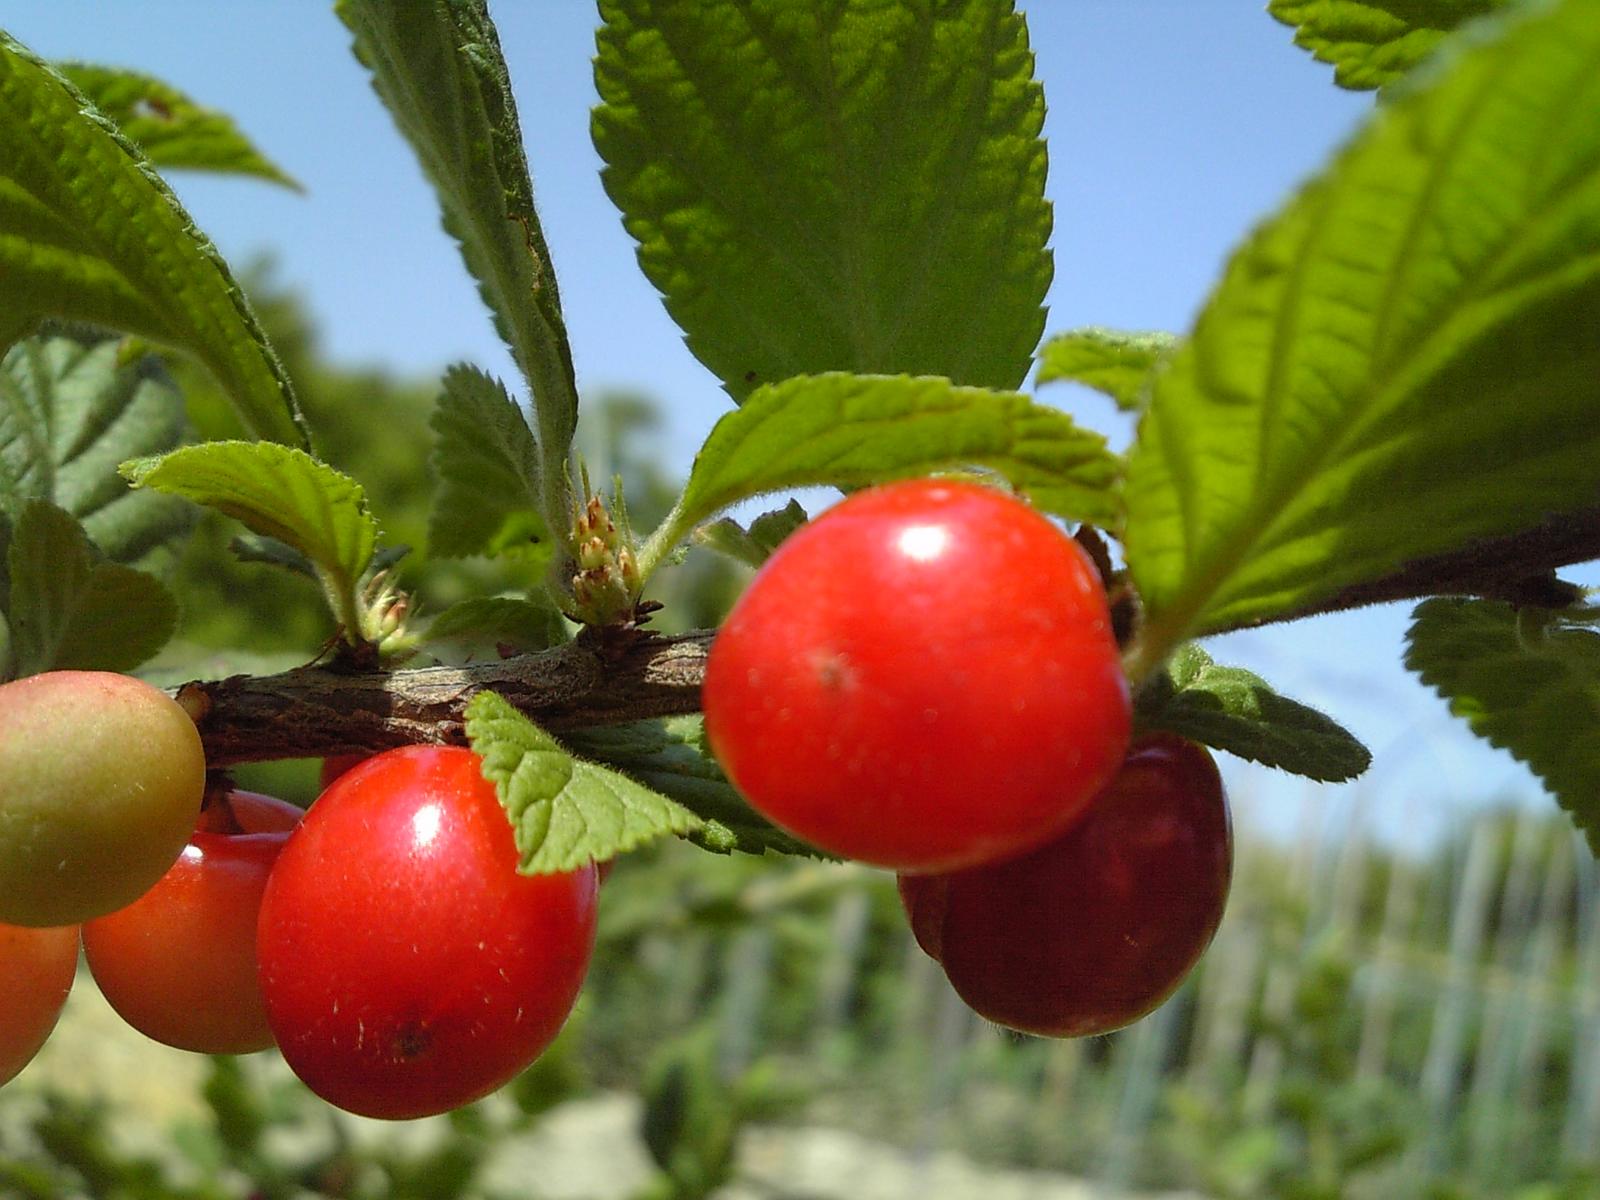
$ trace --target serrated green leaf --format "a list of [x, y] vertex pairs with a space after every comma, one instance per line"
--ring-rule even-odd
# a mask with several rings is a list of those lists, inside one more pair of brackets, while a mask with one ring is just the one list
[[739, 500], [774, 491], [819, 484], [858, 486], [967, 465], [986, 467], [1000, 474], [1046, 511], [1108, 527], [1119, 524], [1118, 490], [1121, 463], [1098, 434], [1077, 427], [1065, 413], [1035, 404], [1021, 394], [955, 386], [945, 379], [837, 374], [795, 378], [757, 390], [741, 408], [720, 418], [697, 456], [681, 502], [686, 519], [696, 524]]
[[799, 6], [783, 0], [602, 0], [595, 74], [601, 101], [591, 123], [605, 186], [639, 245], [638, 259], [695, 353], [739, 401], [760, 385], [831, 370], [942, 375], [968, 385], [1013, 389], [1023, 380], [1043, 326], [1043, 299], [1051, 278], [1042, 91], [1034, 80], [1025, 24], [1008, 0], [958, 0], [936, 5], [857, 0]]
[[574, 758], [561, 745], [494, 692], [484, 691], [474, 696], [466, 708], [466, 730], [474, 751], [483, 759], [483, 776], [493, 783], [512, 823], [524, 875], [573, 870], [591, 861], [604, 861], [667, 835], [684, 835], [700, 827], [701, 820], [683, 806], [615, 771]]
[[500, 383], [473, 367], [460, 365], [448, 369], [443, 381], [443, 391], [429, 423], [436, 437], [430, 464], [439, 482], [429, 523], [429, 551], [440, 556], [503, 555], [531, 561], [547, 558], [551, 550], [549, 534], [538, 508], [538, 450], [523, 415]]
[[1218, 666], [1202, 648], [1189, 643], [1178, 650], [1164, 670], [1141, 688], [1136, 701], [1136, 722], [1141, 729], [1162, 729], [1252, 761], [1320, 781], [1335, 782], [1352, 779], [1366, 770], [1372, 758], [1362, 743], [1331, 718], [1310, 707], [1276, 694], [1263, 678], [1241, 668]]
[[1390, 85], [1429, 55], [1448, 33], [1471, 20], [1506, 6], [1509, 0], [1269, 0], [1268, 12], [1282, 23], [1295, 28], [1295, 43], [1335, 69], [1335, 82], [1343, 88], [1365, 91]]
[[451, 661], [464, 660], [487, 646], [490, 650], [503, 645], [524, 653], [544, 650], [564, 643], [570, 639], [561, 614], [548, 605], [511, 597], [475, 597], [453, 604], [432, 621], [426, 632], [427, 649], [438, 656], [451, 652]]
[[547, 511], [557, 511], [554, 501], [565, 484], [552, 469], [565, 461], [576, 423], [578, 404], [573, 366], [551, 257], [538, 220], [516, 110], [495, 28], [483, 0], [427, 0], [399, 5], [382, 0], [336, 0], [336, 12], [353, 34], [355, 55], [372, 73], [373, 85], [416, 154], [438, 197], [445, 227], [458, 241], [466, 264], [531, 390], [547, 469], [542, 482]]
[[78, 62], [57, 62], [54, 66], [137, 146], [152, 164], [162, 168], [183, 168], [252, 176], [302, 191], [300, 184], [260, 153], [228, 115], [200, 105], [173, 86], [142, 72]]
[[1592, 626], [1594, 614], [1515, 608], [1498, 601], [1439, 598], [1423, 602], [1414, 611], [1405, 661], [1481, 737], [1506, 750], [1532, 770], [1585, 833], [1593, 850], [1600, 855], [1600, 660], [1600, 634]]
[[675, 799], [704, 821], [703, 827], [688, 834], [689, 840], [717, 853], [739, 852], [759, 855], [769, 850], [782, 854], [818, 857], [819, 852], [768, 822], [742, 799], [725, 777], [706, 745], [702, 719], [696, 715], [581, 729], [565, 736], [567, 743], [586, 756], [611, 764], [657, 791]]
[[10, 591], [9, 618], [13, 677], [61, 669], [130, 670], [161, 649], [176, 626], [177, 606], [167, 589], [151, 575], [103, 559], [74, 517], [47, 501], [31, 500], [22, 505], [13, 525], [7, 556]]
[[695, 530], [695, 539], [698, 543], [758, 569], [785, 538], [806, 522], [807, 514], [798, 501], [791, 499], [785, 507], [760, 514], [746, 529], [731, 518], [723, 518]]
[[100, 551], [113, 562], [157, 570], [169, 565], [177, 542], [193, 525], [193, 510], [179, 499], [131, 490], [116, 469], [123, 459], [167, 451], [180, 442], [183, 420], [182, 399], [156, 359], [142, 357], [125, 363], [119, 341], [85, 333], [42, 336], [18, 342], [0, 363], [0, 511], [16, 512], [28, 498], [49, 499], [80, 521]]
[[306, 442], [290, 383], [227, 266], [139, 153], [70, 83], [0, 31], [0, 312], [0, 351], [47, 316], [60, 316], [129, 331], [190, 352], [216, 376], [248, 430], [258, 436], [298, 445]]
[[378, 526], [368, 511], [363, 490], [355, 481], [297, 449], [266, 443], [220, 441], [186, 447], [158, 458], [142, 459], [123, 464], [122, 472], [137, 487], [150, 488], [210, 507], [241, 522], [254, 533], [280, 541], [310, 559], [335, 597], [353, 598], [356, 583], [372, 561]]
[[1340, 156], [1237, 253], [1192, 334], [1160, 373], [1128, 468], [1126, 554], [1146, 607], [1145, 642], [1135, 661], [1152, 662], [1185, 637], [1283, 614], [1429, 554], [1456, 550], [1474, 539], [1510, 533], [1594, 502], [1600, 437], [1600, 120], [1600, 27], [1592, 0], [1569, 0], [1478, 27], [1478, 36], [1453, 39], [1428, 87], [1395, 97]]
[[1047, 340], [1040, 351], [1036, 382], [1040, 385], [1062, 380], [1080, 383], [1108, 395], [1122, 411], [1140, 411], [1146, 404], [1153, 369], [1176, 347], [1178, 339], [1171, 333], [1118, 331], [1099, 327], [1087, 327], [1059, 334]]

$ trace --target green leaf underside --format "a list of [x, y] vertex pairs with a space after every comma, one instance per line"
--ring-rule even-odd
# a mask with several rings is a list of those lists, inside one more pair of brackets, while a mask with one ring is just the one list
[[731, 518], [723, 518], [699, 528], [695, 533], [695, 541], [752, 567], [759, 568], [784, 539], [806, 522], [808, 516], [798, 501], [791, 499], [784, 508], [763, 513], [753, 520], [747, 530]]
[[217, 377], [246, 427], [257, 436], [298, 445], [306, 443], [290, 384], [233, 277], [210, 243], [197, 231], [168, 188], [131, 145], [71, 85], [9, 37], [0, 32], [0, 313], [0, 350], [51, 315], [130, 331], [190, 352]]
[[854, 0], [799, 6], [780, 0], [602, 0], [595, 74], [601, 102], [591, 121], [604, 184], [638, 246], [639, 261], [696, 355], [740, 401], [759, 385], [830, 370], [941, 375], [972, 385], [1012, 389], [1022, 381], [1043, 327], [1043, 299], [1051, 277], [1042, 91], [1034, 80], [1025, 24], [1007, 0], [957, 0], [933, 6]]
[[1506, 750], [1532, 770], [1585, 833], [1592, 849], [1600, 854], [1600, 674], [1600, 632], [1573, 624], [1557, 611], [1518, 609], [1497, 601], [1441, 598], [1426, 601], [1415, 608], [1405, 661], [1480, 737]]
[[484, 691], [473, 697], [466, 709], [466, 730], [474, 750], [481, 758], [484, 777], [494, 783], [513, 826], [522, 874], [539, 874], [572, 870], [592, 861], [604, 861], [664, 836], [687, 834], [702, 824], [698, 817], [674, 801], [613, 770], [578, 760], [496, 693]]
[[1594, 501], [1600, 436], [1600, 120], [1600, 29], [1591, 0], [1571, 0], [1480, 36], [1454, 39], [1426, 90], [1404, 89], [1337, 160], [1236, 254], [1190, 337], [1159, 373], [1127, 474], [1127, 555], [1146, 606], [1148, 653], [1193, 635], [1282, 614], [1426, 555], [1515, 530]]
[[170, 565], [176, 544], [193, 524], [193, 509], [176, 498], [130, 490], [116, 469], [127, 458], [158, 453], [176, 447], [182, 435], [183, 401], [157, 361], [148, 357], [122, 364], [118, 340], [91, 336], [53, 335], [27, 339], [16, 344], [0, 364], [0, 511], [16, 512], [28, 498], [49, 499], [81, 522], [97, 547], [111, 562], [157, 570]]
[[1131, 332], [1092, 327], [1065, 332], [1048, 339], [1041, 349], [1036, 382], [1041, 385], [1057, 381], [1072, 381], [1089, 387], [1109, 396], [1122, 411], [1138, 411], [1144, 407], [1150, 378], [1154, 369], [1176, 346], [1178, 340], [1173, 334], [1155, 331]]
[[22, 676], [62, 669], [131, 670], [157, 652], [171, 636], [177, 621], [177, 604], [165, 587], [151, 575], [104, 559], [72, 516], [45, 500], [32, 500], [20, 507], [6, 552], [10, 587], [9, 619], [13, 675]]
[[228, 115], [199, 105], [187, 95], [159, 79], [137, 71], [78, 62], [61, 62], [52, 64], [134, 143], [152, 164], [162, 168], [184, 168], [251, 176], [303, 191], [298, 183], [259, 152]]
[[548, 532], [538, 512], [538, 450], [523, 415], [500, 383], [473, 367], [457, 365], [446, 371], [443, 391], [429, 424], [437, 437], [430, 462], [439, 483], [429, 523], [429, 547], [433, 554], [448, 557], [501, 554], [527, 558], [544, 558], [550, 550]]
[[1429, 55], [1446, 34], [1475, 18], [1505, 7], [1509, 0], [1270, 0], [1267, 11], [1281, 23], [1295, 28], [1295, 43], [1335, 69], [1335, 83], [1353, 90], [1368, 90], [1388, 86]]
[[1065, 413], [1036, 404], [1021, 394], [955, 386], [946, 379], [836, 374], [795, 378], [757, 390], [741, 409], [722, 416], [699, 452], [684, 492], [684, 508], [696, 523], [743, 499], [783, 489], [813, 485], [858, 486], [963, 466], [981, 466], [999, 473], [1045, 511], [1111, 528], [1119, 524], [1120, 462], [1098, 434], [1077, 427]]
[[573, 366], [551, 257], [538, 220], [517, 114], [496, 31], [482, 0], [427, 0], [399, 5], [382, 0], [337, 0], [335, 11], [353, 35], [355, 55], [372, 74], [373, 84], [433, 185], [442, 210], [444, 227], [454, 238], [502, 337], [532, 390], [548, 461], [562, 462], [576, 425], [577, 397]]
[[347, 596], [372, 559], [378, 529], [367, 509], [363, 489], [351, 479], [300, 450], [268, 443], [221, 441], [185, 447], [159, 458], [136, 460], [123, 465], [123, 473], [134, 485], [181, 497], [216, 510], [243, 523], [252, 532], [281, 542], [309, 558]]
[[706, 748], [702, 719], [696, 715], [587, 728], [565, 735], [567, 743], [584, 755], [615, 766], [646, 785], [678, 801], [704, 821], [704, 827], [688, 834], [689, 840], [717, 853], [741, 852], [759, 855], [769, 850], [781, 854], [820, 857], [819, 852], [775, 826], [750, 808], [729, 782]]
[[548, 605], [512, 597], [474, 597], [453, 604], [432, 621], [427, 630], [428, 648], [433, 651], [458, 646], [468, 651], [487, 648], [493, 654], [501, 645], [522, 652], [536, 652], [564, 643], [569, 639], [561, 615]]
[[1371, 757], [1364, 745], [1335, 721], [1314, 709], [1274, 693], [1265, 680], [1245, 669], [1217, 665], [1202, 648], [1189, 643], [1178, 650], [1162, 673], [1145, 685], [1137, 696], [1136, 721], [1140, 728], [1166, 730], [1245, 759], [1319, 781], [1336, 782], [1358, 777], [1370, 765]]

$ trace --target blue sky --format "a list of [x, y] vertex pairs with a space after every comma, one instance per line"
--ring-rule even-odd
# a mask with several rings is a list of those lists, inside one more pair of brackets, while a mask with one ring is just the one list
[[[1232, 247], [1366, 117], [1372, 100], [1333, 88], [1329, 71], [1292, 46], [1290, 34], [1255, 5], [1193, 0], [1036, 0], [1026, 8], [1047, 101], [1057, 277], [1049, 297], [1051, 331], [1083, 324], [1185, 330]], [[513, 380], [514, 372], [438, 222], [430, 191], [352, 57], [330, 6], [306, 0], [120, 0], [36, 0], [5, 13], [5, 28], [41, 55], [143, 68], [234, 116], [265, 152], [308, 187], [304, 196], [245, 181], [175, 175], [175, 187], [199, 224], [235, 264], [270, 250], [285, 281], [306, 296], [335, 358], [426, 373], [463, 358]], [[542, 217], [556, 261], [582, 391], [627, 387], [655, 395], [670, 413], [664, 456], [682, 470], [726, 401], [714, 379], [692, 358], [633, 259], [633, 247], [598, 182], [598, 162], [588, 138], [594, 9], [586, 0], [504, 0], [493, 7], [516, 90]], [[1282, 690], [1329, 711], [1367, 741], [1378, 757], [1365, 783], [1322, 790], [1314, 807], [1333, 819], [1353, 802], [1371, 807], [1384, 834], [1410, 842], [1427, 837], [1455, 807], [1537, 787], [1509, 758], [1480, 746], [1398, 664], [1406, 610], [1390, 607], [1228, 636], [1211, 647], [1217, 658], [1257, 669]], [[1281, 829], [1293, 824], [1307, 790], [1297, 782], [1231, 761], [1224, 766], [1237, 799]], [[1129, 434], [1100, 399], [1059, 388], [1043, 395], [1123, 443]]]

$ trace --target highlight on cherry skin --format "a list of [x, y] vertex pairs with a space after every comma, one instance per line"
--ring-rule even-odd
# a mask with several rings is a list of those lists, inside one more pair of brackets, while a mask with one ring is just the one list
[[303, 810], [280, 799], [234, 789], [211, 794], [180, 857], [156, 885], [129, 906], [83, 925], [85, 957], [103, 996], [128, 1023], [150, 1038], [183, 1050], [214, 1054], [241, 1054], [265, 1049], [274, 1044], [256, 972], [256, 934], [261, 899], [269, 873]]
[[78, 927], [32, 928], [0, 924], [0, 1086], [11, 1080], [33, 1059], [52, 1031], [74, 983], [80, 936]]
[[257, 945], [261, 987], [272, 1032], [287, 1063], [313, 1091], [339, 1108], [370, 1117], [401, 1119], [446, 1112], [494, 1091], [531, 1063], [556, 1036], [575, 1002], [592, 953], [596, 914], [596, 870], [591, 863], [567, 874], [520, 876], [511, 827], [477, 756], [463, 747], [413, 746], [380, 753], [341, 776], [310, 809], [277, 858], [262, 899]]
[[204, 789], [205, 765], [199, 734], [187, 713], [168, 695], [132, 677], [107, 672], [55, 671], [0, 685], [0, 762], [5, 763], [5, 786], [0, 795], [0, 922], [40, 927], [75, 925], [126, 906], [155, 884], [173, 863], [195, 825]]
[[1048, 519], [1011, 495], [961, 480], [917, 479], [859, 491], [791, 535], [756, 574], [711, 645], [703, 691], [706, 729], [716, 756], [739, 791], [767, 818], [823, 850], [898, 871], [949, 871], [1013, 856], [1067, 829], [1121, 765], [1130, 735], [1130, 703], [1101, 577], [1084, 551]]
[[939, 963], [962, 1000], [986, 1019], [1022, 1032], [1059, 1037], [1108, 1033], [1147, 1015], [1174, 991], [1201, 957], [1222, 918], [1232, 870], [1231, 822], [1221, 780], [1209, 753], [1199, 746], [1164, 733], [1136, 741], [1119, 773], [1070, 831], [1038, 850], [1014, 859], [953, 874], [900, 876], [900, 894], [919, 945]]

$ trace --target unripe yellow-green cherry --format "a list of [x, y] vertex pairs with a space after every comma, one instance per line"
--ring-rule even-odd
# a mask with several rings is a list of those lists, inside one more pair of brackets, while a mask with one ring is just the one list
[[0, 922], [29, 926], [75, 925], [126, 906], [155, 884], [175, 861], [196, 824], [205, 785], [205, 762], [198, 731], [188, 714], [165, 693], [131, 677], [103, 672], [57, 671], [0, 685]]

